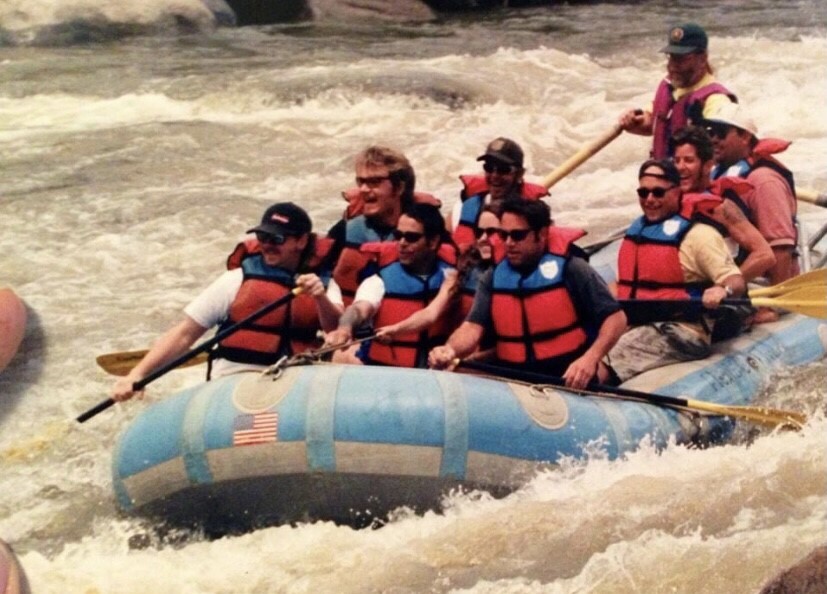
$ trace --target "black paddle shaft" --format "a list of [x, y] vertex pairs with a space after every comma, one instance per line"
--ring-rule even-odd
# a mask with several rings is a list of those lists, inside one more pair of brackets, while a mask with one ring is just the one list
[[[223, 339], [257, 320], [290, 301], [298, 293], [294, 290], [275, 301], [266, 305], [243, 319], [229, 326], [198, 346], [188, 351], [167, 364], [155, 370], [138, 382], [133, 383], [133, 391], [139, 391], [155, 380], [201, 353], [209, 350]], [[114, 399], [108, 398], [77, 417], [76, 422], [83, 423], [116, 403]]]
[[[475, 361], [462, 361], [460, 365], [468, 368], [511, 379], [538, 384], [548, 384], [565, 388], [565, 380], [559, 377], [537, 373], [523, 371]], [[585, 389], [597, 396], [601, 393], [614, 395], [670, 407], [688, 407], [689, 403], [686, 399], [645, 392], [624, 388], [592, 383]]]

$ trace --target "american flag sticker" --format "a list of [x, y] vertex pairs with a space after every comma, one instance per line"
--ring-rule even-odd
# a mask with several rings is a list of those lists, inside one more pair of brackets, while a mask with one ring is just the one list
[[257, 414], [237, 416], [234, 422], [233, 443], [234, 446], [258, 444], [261, 443], [274, 442], [277, 440], [278, 426], [278, 414], [274, 412], [265, 412]]

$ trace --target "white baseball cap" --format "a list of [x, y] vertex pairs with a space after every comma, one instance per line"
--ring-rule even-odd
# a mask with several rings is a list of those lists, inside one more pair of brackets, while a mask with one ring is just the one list
[[735, 103], [725, 103], [710, 117], [705, 119], [705, 123], [716, 124], [723, 124], [733, 126], [746, 131], [757, 137], [757, 127], [754, 120], [743, 106]]

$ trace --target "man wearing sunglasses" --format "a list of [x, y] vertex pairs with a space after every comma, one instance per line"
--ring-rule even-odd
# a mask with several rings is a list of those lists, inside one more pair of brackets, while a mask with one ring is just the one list
[[[707, 130], [712, 139], [715, 164], [711, 175], [714, 180], [732, 176], [746, 179], [753, 187], [753, 191], [744, 196], [742, 207], [747, 217], [757, 228], [771, 246], [776, 262], [766, 272], [770, 284], [776, 284], [798, 274], [795, 249], [797, 244], [795, 184], [792, 172], [771, 155], [785, 151], [790, 143], [779, 139], [758, 139], [755, 123], [742, 106], [730, 106], [722, 109], [706, 121]], [[759, 313], [757, 321], [771, 321], [778, 316], [768, 308]]]
[[489, 143], [484, 154], [478, 156], [477, 161], [482, 161], [484, 175], [461, 175], [460, 179], [463, 183], [460, 199], [452, 213], [452, 238], [459, 247], [472, 246], [475, 242], [475, 231], [478, 227], [479, 218], [485, 205], [499, 203], [507, 196], [513, 194], [520, 195], [529, 200], [537, 200], [548, 195], [547, 189], [540, 185], [524, 182], [524, 153], [519, 144], [509, 138], [499, 137]]
[[255, 233], [257, 241], [239, 247], [240, 258], [231, 257], [228, 265], [231, 269], [217, 279], [185, 308], [183, 319], [163, 335], [129, 374], [116, 382], [111, 395], [116, 400], [126, 400], [135, 395], [131, 386], [153, 371], [185, 353], [210, 327], [219, 326], [219, 330], [229, 326], [288, 294], [295, 287], [301, 287], [302, 293], [248, 327], [243, 327], [226, 337], [210, 355], [208, 378], [212, 375], [218, 377], [244, 369], [259, 368], [275, 363], [281, 356], [295, 354], [317, 346], [317, 334], [320, 329], [334, 327], [342, 308], [327, 297], [322, 279], [330, 276], [323, 256], [328, 242], [312, 233], [312, 221], [303, 209], [290, 202], [273, 204], [264, 212], [260, 224], [247, 232]]
[[359, 250], [364, 243], [391, 241], [401, 213], [414, 202], [415, 176], [414, 170], [407, 158], [397, 150], [382, 146], [371, 146], [358, 154], [355, 161], [356, 183], [360, 195], [362, 213], [333, 228], [328, 236], [334, 239], [340, 252], [333, 273], [333, 281], [342, 294], [345, 305], [351, 305], [359, 283], [372, 273], [370, 258]]
[[478, 348], [487, 328], [493, 329], [496, 359], [504, 367], [563, 377], [569, 387], [583, 388], [596, 376], [599, 363], [626, 328], [626, 317], [604, 282], [584, 259], [572, 256], [569, 250], [571, 239], [552, 226], [549, 207], [542, 201], [529, 201], [510, 196], [503, 204], [498, 235], [505, 244], [506, 258], [481, 278], [471, 311], [466, 319], [443, 346], [434, 348], [428, 357], [431, 368], [454, 368], [457, 360], [470, 355]]
[[708, 56], [708, 38], [704, 29], [696, 23], [686, 23], [669, 29], [667, 45], [660, 50], [668, 55], [667, 68], [668, 76], [662, 81], [657, 89], [652, 106], [647, 110], [629, 109], [620, 116], [619, 123], [624, 130], [633, 133], [653, 137], [652, 158], [662, 159], [671, 155], [669, 140], [673, 134], [690, 124], [696, 124], [725, 104], [737, 102], [736, 96], [715, 80]]
[[[618, 294], [620, 298], [630, 300], [678, 300], [685, 303], [687, 321], [640, 323], [626, 332], [609, 352], [606, 369], [601, 371], [601, 379], [623, 382], [645, 371], [676, 362], [705, 358], [710, 352], [711, 333], [714, 320], [689, 303], [693, 299], [700, 300], [704, 308], [716, 309], [724, 298], [744, 295], [745, 282], [721, 235], [711, 226], [693, 221], [690, 214], [682, 210], [681, 176], [673, 162], [668, 160], [648, 160], [640, 166], [638, 197], [643, 216], [632, 223], [621, 245], [618, 257]], [[656, 307], [648, 303], [643, 310], [647, 313]], [[643, 322], [639, 316], [631, 316]]]
[[[326, 336], [326, 345], [338, 345], [351, 341], [355, 329], [369, 321], [377, 328], [400, 324], [425, 308], [435, 299], [447, 276], [455, 271], [455, 249], [447, 238], [443, 216], [435, 206], [426, 204], [413, 204], [401, 215], [394, 233], [395, 243], [367, 244], [362, 249], [377, 253], [378, 272], [364, 280], [357, 289], [354, 302], [346, 308], [339, 321], [337, 329]], [[442, 342], [458, 322], [447, 316], [438, 316], [437, 321], [425, 328], [395, 332], [384, 341], [373, 340], [363, 343], [356, 356], [360, 363], [406, 367], [426, 367], [428, 351], [431, 347]]]

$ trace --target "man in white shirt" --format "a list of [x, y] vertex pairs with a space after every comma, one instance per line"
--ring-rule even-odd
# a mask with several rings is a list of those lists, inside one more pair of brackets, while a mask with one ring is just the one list
[[301, 294], [252, 324], [240, 328], [223, 339], [211, 354], [212, 364], [211, 375], [220, 376], [246, 369], [260, 369], [275, 362], [281, 355], [301, 352], [315, 343], [318, 329], [337, 320], [342, 308], [328, 299], [321, 275], [325, 276], [317, 251], [319, 239], [312, 232], [312, 224], [306, 212], [295, 204], [287, 202], [274, 204], [266, 210], [259, 225], [249, 230], [259, 240], [256, 251], [247, 255], [239, 267], [229, 270], [217, 279], [185, 308], [183, 318], [162, 336], [128, 375], [117, 380], [110, 394], [115, 401], [127, 400], [135, 395], [133, 385], [153, 371], [182, 355], [210, 328], [217, 326], [221, 329], [236, 323], [265, 306], [289, 294], [296, 287], [301, 288]]

